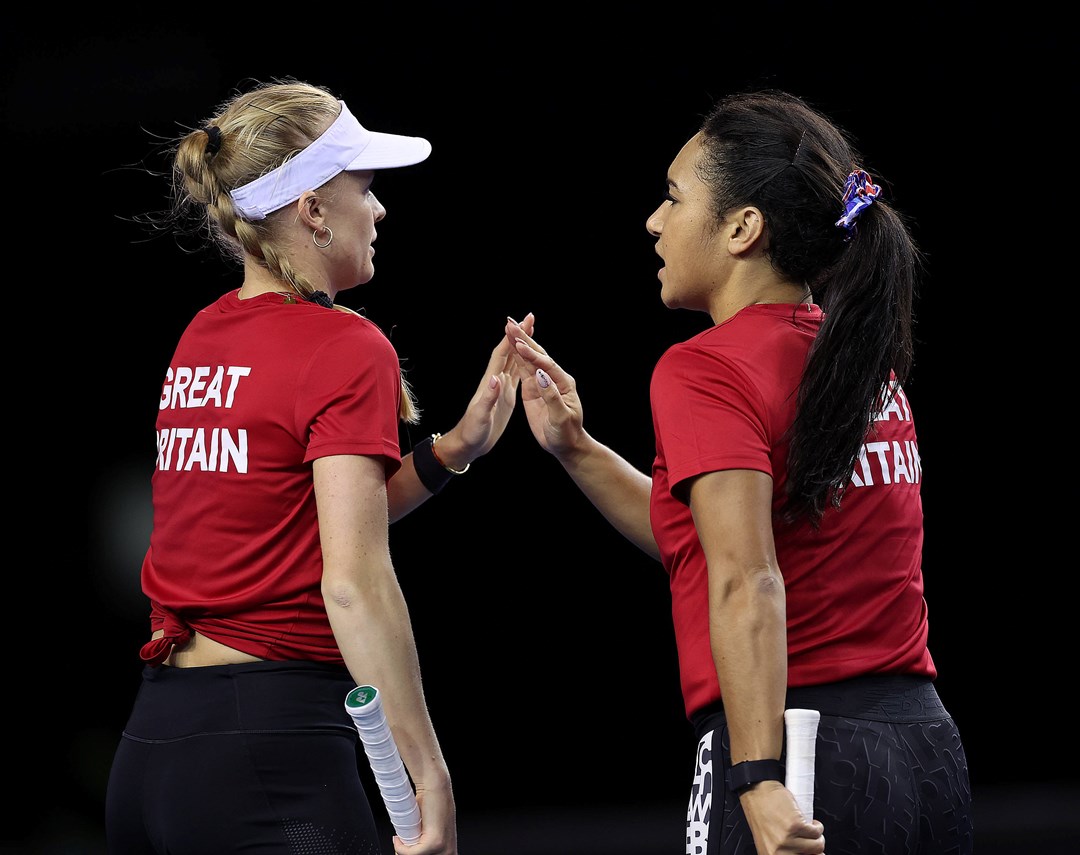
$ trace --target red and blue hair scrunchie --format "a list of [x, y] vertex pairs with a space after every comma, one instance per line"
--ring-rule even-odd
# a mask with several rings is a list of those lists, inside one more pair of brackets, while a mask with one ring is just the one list
[[844, 214], [834, 225], [845, 228], [850, 234], [855, 228], [856, 220], [863, 210], [870, 206], [881, 193], [881, 187], [873, 182], [871, 177], [865, 170], [855, 169], [848, 176], [845, 183], [843, 202], [845, 207]]

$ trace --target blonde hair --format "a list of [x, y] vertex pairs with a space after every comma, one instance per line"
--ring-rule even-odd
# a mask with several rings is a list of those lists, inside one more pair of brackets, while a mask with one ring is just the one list
[[[303, 272], [293, 267], [287, 254], [280, 250], [277, 232], [281, 218], [272, 216], [254, 222], [243, 219], [235, 209], [230, 191], [254, 180], [285, 163], [313, 142], [339, 116], [339, 99], [326, 88], [288, 78], [279, 78], [235, 95], [223, 102], [203, 126], [184, 135], [175, 143], [172, 171], [170, 225], [191, 220], [225, 257], [241, 263], [247, 254], [306, 300], [317, 290]], [[407, 423], [416, 424], [421, 414], [410, 385], [402, 373], [399, 417]], [[350, 308], [334, 305], [335, 310], [359, 314]]]

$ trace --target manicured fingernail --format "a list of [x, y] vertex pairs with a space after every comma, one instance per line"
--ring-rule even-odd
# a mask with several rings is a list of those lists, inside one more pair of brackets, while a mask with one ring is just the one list
[[511, 323], [516, 325], [519, 323], [511, 317], [507, 316], [506, 320]]
[[536, 369], [536, 378], [538, 383], [541, 388], [548, 388], [551, 383], [551, 378], [541, 369]]
[[498, 384], [498, 378], [493, 375], [489, 379], [489, 388], [495, 388]]

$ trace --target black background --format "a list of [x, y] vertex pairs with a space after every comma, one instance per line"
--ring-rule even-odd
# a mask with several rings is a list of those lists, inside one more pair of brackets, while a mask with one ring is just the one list
[[[1053, 850], [1077, 829], [1075, 754], [1067, 724], [1075, 646], [1068, 632], [1077, 562], [1068, 544], [1072, 483], [1070, 370], [1073, 260], [1067, 228], [1077, 160], [1070, 114], [1076, 102], [1065, 21], [1035, 4], [998, 20], [973, 3], [879, 5], [758, 3], [751, 8], [659, 7], [603, 13], [576, 6], [402, 8], [250, 7], [229, 20], [215, 7], [66, 16], [25, 10], [32, 23], [4, 29], [9, 295], [26, 309], [10, 315], [11, 473], [20, 486], [12, 521], [17, 636], [10, 641], [20, 701], [12, 707], [18, 761], [9, 852], [102, 853], [101, 806], [110, 757], [137, 684], [148, 609], [138, 590], [138, 565], [146, 545], [157, 394], [174, 342], [192, 314], [241, 280], [214, 255], [147, 235], [131, 219], [164, 205], [162, 142], [199, 123], [244, 80], [291, 75], [332, 88], [368, 128], [427, 136], [434, 152], [424, 164], [378, 176], [376, 192], [389, 214], [380, 226], [375, 279], [339, 298], [390, 332], [425, 412], [413, 438], [453, 426], [480, 380], [507, 315], [537, 314], [537, 337], [578, 381], [588, 430], [645, 470], [652, 460], [647, 377], [665, 346], [703, 328], [708, 318], [663, 308], [646, 218], [660, 201], [667, 166], [715, 96], [767, 84], [802, 94], [858, 137], [866, 167], [912, 220], [931, 273], [918, 304], [916, 368], [907, 390], [916, 414], [924, 473], [926, 593], [939, 690], [966, 738], [983, 852]], [[533, 441], [519, 412], [492, 453], [391, 531], [393, 556], [413, 617], [427, 696], [456, 785], [463, 855], [679, 854], [693, 743], [682, 713], [665, 578], [658, 566], [616, 535]], [[75, 517], [86, 518], [85, 541], [72, 528]]]

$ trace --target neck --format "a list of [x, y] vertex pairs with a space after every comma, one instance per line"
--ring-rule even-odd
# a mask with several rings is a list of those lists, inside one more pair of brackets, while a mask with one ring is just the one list
[[804, 303], [812, 303], [812, 296], [809, 287], [801, 284], [777, 283], [778, 284], [763, 289], [749, 305], [756, 304], [768, 304], [781, 303], [785, 304]]
[[[244, 270], [244, 279], [238, 294], [240, 299], [247, 299], [269, 293], [277, 293], [289, 295], [299, 299], [307, 299], [289, 283], [275, 276], [263, 265], [249, 257], [245, 257]], [[332, 303], [335, 296], [327, 287], [323, 289]]]
[[749, 289], [740, 294], [731, 294], [718, 301], [711, 307], [710, 314], [715, 325], [722, 322], [748, 306], [767, 304], [792, 304], [805, 303], [809, 305], [813, 303], [811, 291], [807, 286], [788, 283], [776, 282], [757, 288]]
[[239, 292], [239, 298], [247, 299], [268, 293], [286, 293], [295, 294], [294, 289], [287, 283], [273, 276], [266, 268], [249, 257], [245, 256], [244, 267], [244, 279]]

